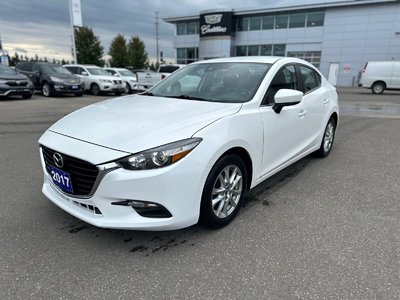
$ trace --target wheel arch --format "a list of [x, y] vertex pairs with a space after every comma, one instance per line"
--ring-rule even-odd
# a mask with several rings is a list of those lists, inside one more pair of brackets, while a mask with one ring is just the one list
[[372, 83], [370, 88], [372, 88], [375, 84], [380, 83], [382, 83], [384, 86], [386, 90], [387, 85], [385, 81], [380, 79], [381, 80], [377, 80]]
[[238, 146], [231, 148], [223, 153], [217, 160], [218, 161], [224, 157], [228, 155], [236, 155], [240, 157], [243, 161], [245, 164], [247, 176], [246, 189], [250, 189], [252, 181], [253, 173], [253, 163], [249, 153], [248, 152], [245, 148]]

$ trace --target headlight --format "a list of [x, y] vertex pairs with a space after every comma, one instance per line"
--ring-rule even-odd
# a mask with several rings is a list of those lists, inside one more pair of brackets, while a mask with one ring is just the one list
[[112, 81], [111, 80], [99, 79], [100, 82], [107, 83], [112, 83]]
[[4, 84], [8, 81], [6, 80], [1, 80], [0, 78], [0, 83], [3, 84]]
[[63, 80], [59, 78], [52, 76], [50, 76], [50, 79], [54, 82], [60, 82], [58, 83], [63, 82]]
[[194, 149], [202, 140], [201, 138], [190, 138], [147, 150], [122, 159], [116, 162], [123, 168], [130, 170], [141, 170], [158, 168], [167, 166], [172, 164], [178, 161], [184, 157]]

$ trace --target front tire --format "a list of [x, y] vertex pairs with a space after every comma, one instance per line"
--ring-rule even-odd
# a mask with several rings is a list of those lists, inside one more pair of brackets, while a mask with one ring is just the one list
[[51, 96], [51, 90], [50, 86], [46, 81], [42, 86], [42, 90], [43, 96], [47, 97]]
[[371, 89], [373, 94], [382, 94], [384, 92], [385, 88], [386, 88], [384, 83], [382, 82], [378, 82], [373, 84]]
[[125, 83], [125, 89], [124, 93], [126, 94], [130, 94], [131, 93], [131, 89], [129, 84], [127, 83]]
[[234, 218], [238, 212], [242, 203], [243, 195], [247, 187], [247, 171], [243, 161], [238, 155], [227, 155], [220, 159], [211, 170], [207, 178], [203, 191], [201, 203], [200, 220], [204, 225], [213, 228], [220, 228], [230, 223]]
[[336, 128], [336, 123], [333, 117], [330, 117], [330, 118], [326, 126], [321, 144], [320, 148], [315, 152], [316, 156], [322, 158], [328, 156], [332, 148], [334, 140]]
[[95, 83], [93, 83], [90, 88], [91, 94], [95, 96], [98, 96], [100, 94], [100, 90], [99, 86]]
[[23, 97], [21, 98], [26, 99], [31, 99], [32, 98], [32, 94], [25, 94], [21, 96]]

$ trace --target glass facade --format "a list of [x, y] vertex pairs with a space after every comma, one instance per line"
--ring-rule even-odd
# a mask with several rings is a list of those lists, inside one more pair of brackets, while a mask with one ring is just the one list
[[286, 46], [285, 44], [277, 44], [273, 45], [253, 45], [237, 46], [236, 49], [236, 56], [285, 56]]
[[197, 21], [189, 21], [187, 22], [181, 22], [176, 24], [176, 34], [178, 35], [182, 35], [199, 34], [199, 22]]
[[323, 26], [324, 24], [325, 11], [304, 11], [300, 12], [295, 12], [287, 14], [265, 15], [243, 16], [239, 16], [237, 19], [237, 23], [236, 30], [239, 31], [267, 30], [276, 29], [310, 27]]
[[287, 55], [289, 57], [294, 57], [302, 59], [307, 61], [314, 65], [315, 67], [319, 68], [321, 59], [321, 51], [298, 51], [294, 52], [288, 52]]
[[188, 64], [194, 62], [198, 60], [198, 48], [194, 47], [190, 48], [177, 48], [177, 63], [180, 64]]

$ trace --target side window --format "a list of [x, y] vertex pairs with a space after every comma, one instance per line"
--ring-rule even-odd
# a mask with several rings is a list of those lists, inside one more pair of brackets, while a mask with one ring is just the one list
[[287, 65], [278, 71], [272, 81], [263, 100], [262, 105], [270, 105], [274, 103], [274, 97], [277, 92], [281, 89], [287, 89], [300, 90], [299, 84], [296, 75], [296, 71], [294, 65]]
[[116, 71], [112, 70], [106, 70], [108, 73], [112, 75], [116, 74]]
[[76, 74], [81, 75], [82, 75], [82, 72], [86, 72], [83, 68], [79, 67], [76, 67]]
[[304, 93], [306, 93], [315, 89], [319, 87], [320, 85], [320, 79], [319, 74], [315, 72], [315, 71], [308, 67], [303, 66], [299, 66], [300, 72], [302, 76], [304, 85]]
[[34, 72], [38, 72], [39, 70], [39, 66], [35, 63], [34, 62], [31, 66], [31, 71]]

